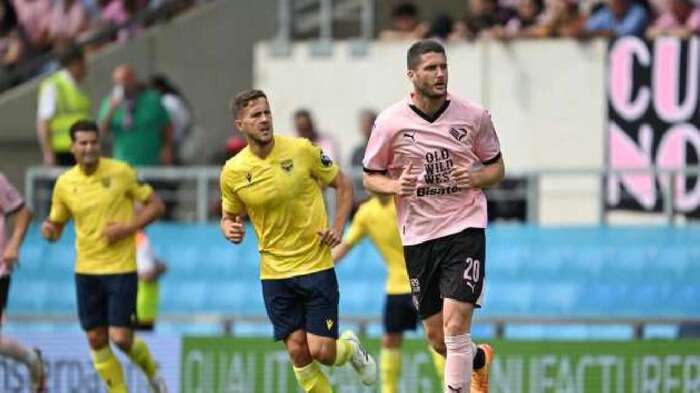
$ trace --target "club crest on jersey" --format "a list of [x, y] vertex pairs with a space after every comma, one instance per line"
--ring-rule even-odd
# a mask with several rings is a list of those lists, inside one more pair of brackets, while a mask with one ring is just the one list
[[282, 161], [280, 164], [283, 170], [284, 170], [289, 173], [293, 168], [294, 164], [292, 159], [289, 159]]
[[251, 173], [247, 173], [246, 176], [246, 180], [247, 178], [248, 183], [250, 183], [252, 178], [252, 174]]
[[331, 319], [327, 319], [326, 322], [327, 328], [329, 331], [332, 330], [333, 324], [334, 326], [334, 321]]
[[103, 187], [105, 188], [109, 188], [111, 183], [111, 179], [109, 177], [105, 177], [100, 180]]
[[411, 141], [414, 145], [416, 142], [415, 137], [416, 131], [414, 130], [404, 130], [402, 134], [402, 139], [407, 139]]
[[333, 162], [331, 158], [328, 156], [322, 151], [321, 151], [320, 155], [320, 159], [321, 163], [324, 167], [328, 167], [332, 165]]
[[464, 128], [450, 128], [449, 133], [450, 135], [460, 142], [468, 135], [468, 131]]

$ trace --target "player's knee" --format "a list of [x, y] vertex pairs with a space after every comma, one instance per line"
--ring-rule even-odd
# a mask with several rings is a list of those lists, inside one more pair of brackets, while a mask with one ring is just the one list
[[336, 355], [335, 346], [333, 343], [333, 346], [329, 345], [320, 345], [314, 348], [310, 348], [311, 355], [314, 359], [325, 365], [330, 365], [334, 364]]
[[436, 352], [441, 353], [445, 353], [445, 348], [444, 337], [443, 332], [438, 329], [431, 329], [426, 332], [427, 338], [430, 344]]
[[443, 325], [444, 335], [449, 336], [453, 336], [465, 334], [467, 331], [468, 327], [465, 319], [458, 316], [454, 316], [449, 318], [445, 318]]
[[305, 365], [309, 363], [313, 360], [306, 343], [302, 343], [294, 341], [289, 341], [287, 344], [287, 350], [288, 354], [294, 365]]
[[109, 339], [108, 335], [106, 331], [98, 330], [94, 330], [87, 333], [88, 344], [92, 350], [97, 350], [101, 349], [105, 347], [109, 344]]
[[123, 352], [127, 353], [130, 351], [133, 344], [133, 341], [131, 337], [119, 336], [113, 336], [112, 338], [111, 336], [111, 341]]

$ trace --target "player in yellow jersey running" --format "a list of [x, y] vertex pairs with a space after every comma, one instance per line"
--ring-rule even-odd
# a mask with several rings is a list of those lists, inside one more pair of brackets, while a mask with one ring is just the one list
[[[330, 249], [340, 243], [342, 231], [351, 207], [352, 187], [349, 180], [321, 150], [306, 139], [273, 135], [272, 115], [266, 95], [261, 90], [247, 90], [236, 95], [231, 106], [235, 125], [246, 137], [248, 146], [225, 164], [221, 174], [222, 214], [221, 229], [225, 237], [234, 244], [240, 243], [244, 236], [243, 215], [248, 214], [257, 233], [263, 295], [268, 316], [272, 323], [276, 340], [283, 340], [292, 363], [296, 378], [305, 392], [322, 393], [333, 392], [330, 383], [318, 365], [340, 366], [349, 361], [365, 385], [372, 385], [376, 379], [376, 365], [353, 332], [347, 331], [338, 339], [338, 313], [339, 291]], [[321, 191], [325, 185], [336, 189], [336, 210], [333, 225], [329, 227]]]
[[[344, 239], [333, 251], [333, 258], [336, 263], [343, 259], [359, 241], [367, 235], [379, 252], [387, 268], [386, 290], [387, 294], [383, 313], [384, 333], [381, 344], [380, 365], [381, 393], [398, 393], [398, 383], [401, 372], [401, 359], [400, 350], [404, 331], [417, 329], [418, 317], [417, 310], [412, 300], [411, 291], [403, 253], [403, 248], [396, 223], [396, 209], [392, 195], [376, 194], [360, 206]], [[431, 353], [438, 377], [442, 380], [445, 358], [430, 348]], [[477, 352], [483, 352], [484, 348], [479, 347]], [[479, 369], [479, 365], [475, 364], [475, 370]]]
[[[42, 226], [42, 235], [51, 242], [59, 239], [67, 221], [73, 217], [76, 234], [76, 256], [75, 275], [79, 317], [82, 329], [86, 332], [94, 368], [107, 385], [109, 393], [127, 393], [127, 389], [121, 365], [110, 349], [110, 341], [126, 354], [145, 374], [154, 393], [168, 392], [163, 379], [159, 374], [156, 365], [145, 342], [133, 334], [137, 287], [135, 234], [160, 216], [164, 210], [163, 204], [150, 186], [139, 183], [135, 170], [120, 161], [100, 157], [100, 145], [98, 127], [93, 121], [77, 121], [70, 129], [71, 149], [77, 164], [59, 177], [54, 188], [50, 215]], [[134, 204], [137, 200], [145, 206], [138, 215], [134, 215]]]

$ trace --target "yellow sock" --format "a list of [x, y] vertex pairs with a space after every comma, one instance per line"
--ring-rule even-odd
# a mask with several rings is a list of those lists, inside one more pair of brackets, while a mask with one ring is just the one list
[[119, 361], [114, 355], [109, 345], [97, 351], [91, 351], [91, 355], [94, 367], [98, 374], [103, 380], [107, 386], [109, 393], [129, 393], [124, 382], [122, 367]]
[[382, 348], [380, 354], [380, 366], [381, 388], [381, 393], [397, 393], [398, 391], [399, 379], [401, 371], [401, 355], [400, 350], [392, 348]]
[[431, 354], [436, 371], [436, 373], [441, 382], [444, 381], [444, 373], [445, 359], [442, 355], [437, 352], [429, 345], [428, 347]]
[[336, 358], [333, 366], [341, 366], [347, 362], [352, 354], [353, 347], [350, 341], [340, 338], [336, 342]]
[[329, 381], [321, 370], [318, 364], [314, 361], [306, 366], [300, 368], [294, 367], [293, 368], [296, 378], [302, 388], [308, 393], [332, 393], [333, 391]]
[[133, 340], [133, 345], [127, 355], [144, 373], [148, 378], [152, 378], [156, 372], [156, 364], [145, 342], [138, 337], [135, 336]]

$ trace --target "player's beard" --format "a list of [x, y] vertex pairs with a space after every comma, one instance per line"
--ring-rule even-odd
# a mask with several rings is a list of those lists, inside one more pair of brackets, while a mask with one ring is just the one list
[[433, 86], [429, 86], [426, 84], [418, 84], [420, 85], [415, 85], [415, 89], [418, 93], [420, 95], [429, 99], [435, 100], [437, 99], [444, 98], [447, 94], [445, 88], [445, 92], [438, 93], [433, 91], [431, 88]]

